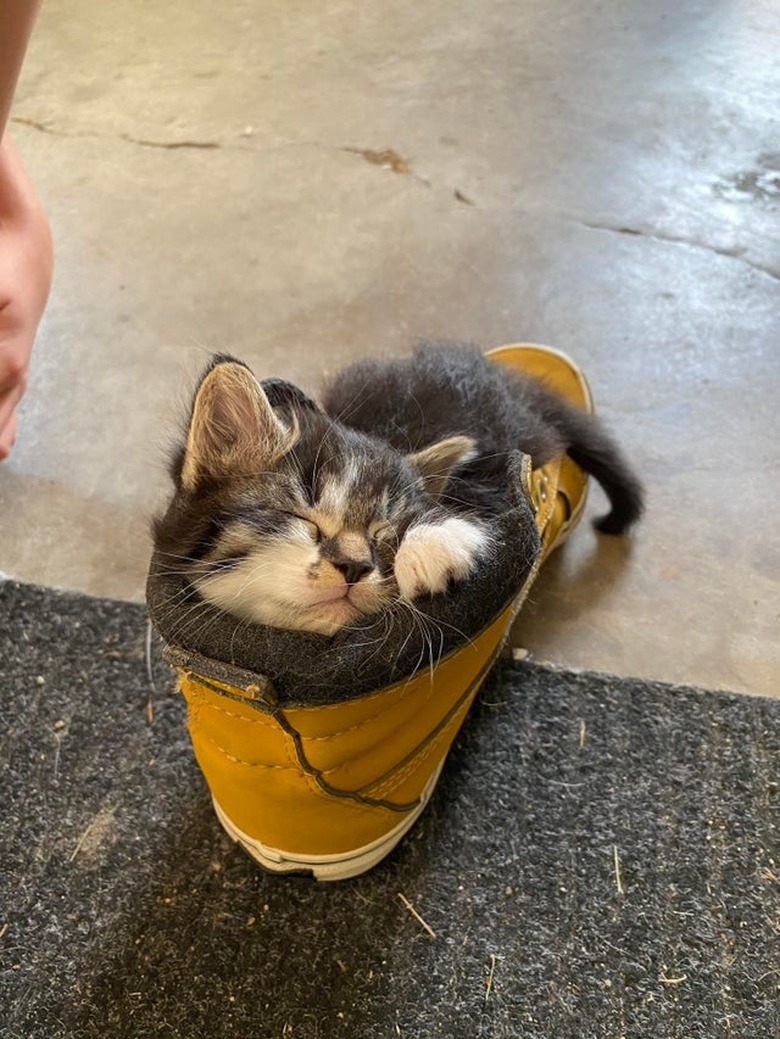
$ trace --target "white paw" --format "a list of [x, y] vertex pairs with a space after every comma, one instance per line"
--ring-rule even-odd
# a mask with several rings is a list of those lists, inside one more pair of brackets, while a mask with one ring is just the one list
[[488, 547], [490, 539], [481, 527], [469, 520], [457, 517], [451, 517], [439, 523], [421, 523], [411, 527], [404, 536], [395, 558], [395, 574], [401, 598], [411, 600], [418, 596], [439, 593], [445, 591], [450, 580], [463, 580], [470, 574], [477, 559]]

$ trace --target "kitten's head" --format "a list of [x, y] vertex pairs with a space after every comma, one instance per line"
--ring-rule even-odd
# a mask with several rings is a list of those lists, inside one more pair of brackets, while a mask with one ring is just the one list
[[177, 491], [166, 514], [154, 522], [155, 545], [163, 561], [173, 569], [183, 571], [205, 600], [245, 620], [283, 628], [308, 630], [328, 635], [384, 608], [397, 594], [392, 568], [396, 551], [409, 525], [431, 508], [445, 487], [450, 471], [472, 454], [473, 441], [466, 437], [450, 437], [412, 455], [404, 455], [382, 441], [353, 431], [329, 417], [296, 387], [274, 379], [261, 385], [245, 365], [229, 357], [217, 357], [204, 375], [196, 392], [185, 443], [172, 466]]

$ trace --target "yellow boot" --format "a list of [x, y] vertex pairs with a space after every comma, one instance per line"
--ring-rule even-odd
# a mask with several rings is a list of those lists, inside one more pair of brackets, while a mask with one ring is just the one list
[[[306, 872], [321, 880], [337, 880], [361, 874], [385, 857], [419, 817], [432, 793], [450, 747], [477, 692], [496, 659], [510, 627], [545, 557], [564, 541], [581, 517], [586, 498], [587, 475], [565, 455], [534, 471], [526, 463], [522, 486], [532, 506], [541, 541], [539, 556], [513, 601], [478, 635], [443, 658], [435, 668], [366, 695], [318, 706], [280, 707], [268, 679], [232, 668], [231, 684], [216, 677], [225, 671], [204, 657], [168, 650], [167, 657], [176, 667], [189, 710], [189, 728], [197, 761], [208, 783], [218, 818], [227, 832], [264, 867], [275, 872]], [[490, 360], [544, 379], [548, 387], [583, 409], [592, 411], [592, 400], [584, 376], [568, 357], [548, 347], [510, 344], [488, 352]]]

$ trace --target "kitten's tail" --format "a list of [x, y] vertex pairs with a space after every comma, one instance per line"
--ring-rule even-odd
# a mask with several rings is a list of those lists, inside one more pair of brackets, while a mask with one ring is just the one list
[[567, 453], [571, 459], [599, 482], [607, 495], [612, 509], [606, 514], [594, 520], [594, 527], [603, 533], [619, 535], [623, 533], [640, 518], [644, 508], [644, 495], [642, 486], [617, 444], [610, 435], [593, 416], [567, 405], [555, 416], [555, 424], [565, 440]]

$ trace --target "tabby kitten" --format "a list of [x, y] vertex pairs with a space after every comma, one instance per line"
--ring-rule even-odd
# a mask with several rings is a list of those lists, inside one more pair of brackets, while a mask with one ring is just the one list
[[507, 507], [506, 458], [510, 450], [523, 450], [537, 466], [564, 451], [601, 482], [613, 508], [597, 525], [609, 533], [622, 533], [642, 512], [641, 488], [614, 444], [596, 421], [551, 393], [539, 383], [485, 360], [475, 349], [429, 346], [421, 347], [409, 361], [363, 361], [345, 370], [326, 391], [322, 408], [294, 386], [281, 380], [258, 381], [246, 365], [228, 356], [216, 356], [202, 378], [194, 398], [187, 436], [171, 468], [176, 490], [168, 511], [153, 524], [156, 549], [174, 567], [183, 569], [204, 600], [241, 619], [278, 628], [306, 630], [329, 636], [399, 600], [406, 602], [445, 592], [450, 583], [465, 580], [484, 556], [497, 550], [490, 520]]

